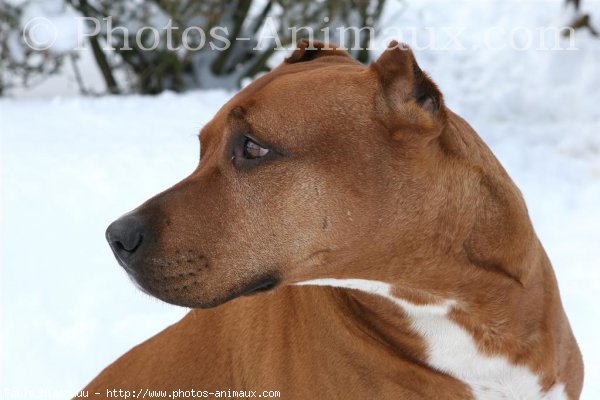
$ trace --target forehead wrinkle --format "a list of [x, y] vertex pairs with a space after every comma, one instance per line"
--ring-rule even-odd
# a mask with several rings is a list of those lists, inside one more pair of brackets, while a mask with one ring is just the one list
[[246, 109], [241, 105], [240, 105], [233, 107], [227, 114], [226, 119], [228, 122], [233, 121], [247, 122], [245, 117]]
[[279, 80], [263, 88], [253, 96], [254, 103], [252, 109], [246, 111], [246, 120], [254, 122], [259, 126], [270, 125], [281, 123], [291, 128], [298, 128], [299, 124], [310, 125], [314, 117], [319, 117], [317, 124], [320, 125], [329, 120], [336, 120], [338, 124], [342, 119], [365, 112], [371, 98], [375, 87], [367, 78], [366, 74], [357, 74], [355, 67], [351, 70], [344, 70], [339, 67], [335, 69], [321, 68], [320, 74], [316, 76], [310, 71], [301, 72], [291, 79]]
[[[295, 125], [305, 122], [306, 117], [311, 115], [314, 110], [314, 102], [304, 98], [298, 98], [300, 109], [293, 111], [289, 109], [278, 112], [268, 111], [278, 109], [277, 104], [282, 98], [285, 103], [284, 108], [292, 108], [290, 102], [293, 95], [290, 91], [295, 93], [306, 84], [314, 85], [320, 92], [320, 98], [337, 93], [337, 87], [331, 79], [326, 79], [328, 84], [324, 85], [319, 83], [324, 76], [330, 77], [343, 75], [349, 78], [367, 70], [365, 66], [359, 63], [333, 62], [324, 62], [312, 61], [298, 64], [281, 65], [268, 74], [258, 79], [239, 92], [222, 107], [205, 129], [218, 131], [206, 136], [223, 138], [227, 130], [236, 129], [242, 129], [257, 136], [255, 139], [261, 140], [267, 144], [284, 145], [284, 141], [271, 128], [282, 122], [281, 118], [287, 119], [295, 114], [296, 120]], [[290, 132], [296, 131], [298, 127], [289, 127]], [[270, 105], [265, 109], [266, 104]], [[303, 132], [294, 132], [300, 134]]]
[[312, 61], [293, 64], [283, 63], [267, 74], [257, 79], [243, 89], [227, 102], [223, 109], [229, 109], [234, 108], [242, 103], [251, 102], [254, 96], [257, 95], [273, 83], [279, 83], [306, 75], [315, 76], [321, 71], [334, 70], [345, 73], [350, 72], [357, 72], [367, 70], [367, 67], [354, 59], [345, 57], [325, 57]]
[[247, 130], [251, 130], [251, 125], [246, 117], [246, 108], [240, 105], [231, 109], [228, 113], [226, 117], [226, 124], [233, 130], [240, 129]]

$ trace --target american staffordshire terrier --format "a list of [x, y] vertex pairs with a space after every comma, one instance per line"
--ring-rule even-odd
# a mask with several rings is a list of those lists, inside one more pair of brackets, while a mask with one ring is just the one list
[[338, 48], [304, 40], [286, 61], [235, 95], [201, 131], [201, 163], [191, 175], [109, 226], [106, 236], [120, 264], [143, 291], [166, 302], [192, 308], [184, 319], [123, 355], [89, 384], [88, 392], [165, 390], [161, 398], [215, 396], [223, 391], [296, 399], [578, 399], [582, 388], [583, 368], [581, 355], [562, 306], [553, 269], [535, 233], [520, 192], [495, 157], [467, 122], [446, 107], [439, 89], [419, 67], [407, 46], [393, 42], [377, 61], [366, 67]]

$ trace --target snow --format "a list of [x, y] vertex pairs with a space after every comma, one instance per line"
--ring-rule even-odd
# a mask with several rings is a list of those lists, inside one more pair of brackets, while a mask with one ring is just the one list
[[183, 316], [186, 310], [169, 306], [140, 293], [116, 264], [104, 238], [104, 231], [110, 222], [192, 171], [199, 155], [196, 133], [230, 95], [222, 92], [203, 92], [178, 96], [168, 93], [156, 98], [141, 97], [86, 99], [80, 98], [46, 101], [0, 101], [2, 142], [2, 174], [1, 325], [0, 399], [3, 387], [22, 390], [30, 387], [77, 390], [119, 354]]
[[[58, 390], [64, 398], [81, 387], [120, 354], [183, 316], [187, 310], [159, 302], [139, 292], [117, 265], [104, 239], [104, 230], [112, 220], [192, 172], [200, 153], [195, 135], [232, 93], [214, 90], [177, 95], [168, 92], [156, 97], [129, 96], [94, 98], [73, 97], [0, 99], [0, 399], [14, 399], [21, 391]], [[418, 60], [440, 86], [450, 107], [467, 119], [493, 149], [524, 194], [535, 227], [553, 263], [558, 279], [564, 304], [584, 356], [587, 371], [583, 399], [600, 398], [600, 301], [600, 106], [600, 41], [584, 31], [576, 32], [576, 50], [492, 49], [483, 47], [484, 30], [490, 27], [537, 27], [568, 22], [561, 2], [488, 2], [459, 7], [452, 1], [409, 2], [406, 8], [392, 1], [384, 14], [384, 26], [402, 26], [402, 39], [411, 44], [410, 26], [465, 26], [462, 48], [416, 50]], [[379, 48], [391, 39], [383, 35], [376, 40]], [[589, 1], [582, 6], [592, 9], [598, 2]], [[567, 38], [560, 43], [569, 47]]]

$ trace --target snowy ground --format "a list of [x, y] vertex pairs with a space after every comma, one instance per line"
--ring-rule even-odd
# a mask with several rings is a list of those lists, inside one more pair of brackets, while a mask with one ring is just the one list
[[[1, 228], [0, 233], [0, 399], [17, 399], [17, 391], [56, 390], [72, 393], [123, 352], [181, 317], [186, 311], [143, 295], [130, 283], [113, 258], [102, 234], [109, 222], [192, 171], [198, 159], [197, 131], [231, 94], [215, 91], [176, 95], [168, 93], [155, 97], [0, 99]], [[464, 26], [468, 29], [461, 37], [467, 49], [416, 51], [421, 64], [441, 86], [449, 106], [470, 121], [499, 157], [524, 193], [535, 227], [556, 269], [565, 307], [586, 360], [584, 399], [600, 399], [600, 301], [600, 82], [600, 42], [579, 31], [574, 51], [517, 50], [480, 48], [484, 28], [547, 25], [566, 22], [561, 3], [496, 3], [490, 8], [472, 4], [457, 11], [456, 2], [418, 2], [399, 14], [397, 5], [386, 10], [385, 26]], [[403, 40], [413, 43], [408, 33]]]

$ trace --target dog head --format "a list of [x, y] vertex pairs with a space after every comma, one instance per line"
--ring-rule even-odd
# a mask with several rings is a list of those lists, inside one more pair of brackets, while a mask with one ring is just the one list
[[[487, 262], [486, 243], [473, 239], [477, 221], [483, 219], [472, 211], [468, 222], [460, 218], [473, 191], [482, 190], [482, 171], [453, 162], [450, 150], [461, 143], [444, 138], [449, 113], [435, 84], [422, 72], [410, 50], [394, 41], [378, 60], [366, 68], [345, 52], [322, 43], [305, 41], [277, 68], [249, 85], [232, 98], [200, 132], [201, 162], [191, 175], [113, 223], [107, 230], [107, 238], [119, 262], [143, 290], [165, 301], [191, 307], [211, 307], [241, 295], [307, 279], [357, 273], [366, 278], [375, 265], [394, 263], [407, 268], [432, 255], [453, 251]], [[484, 214], [490, 224], [500, 217]]]

